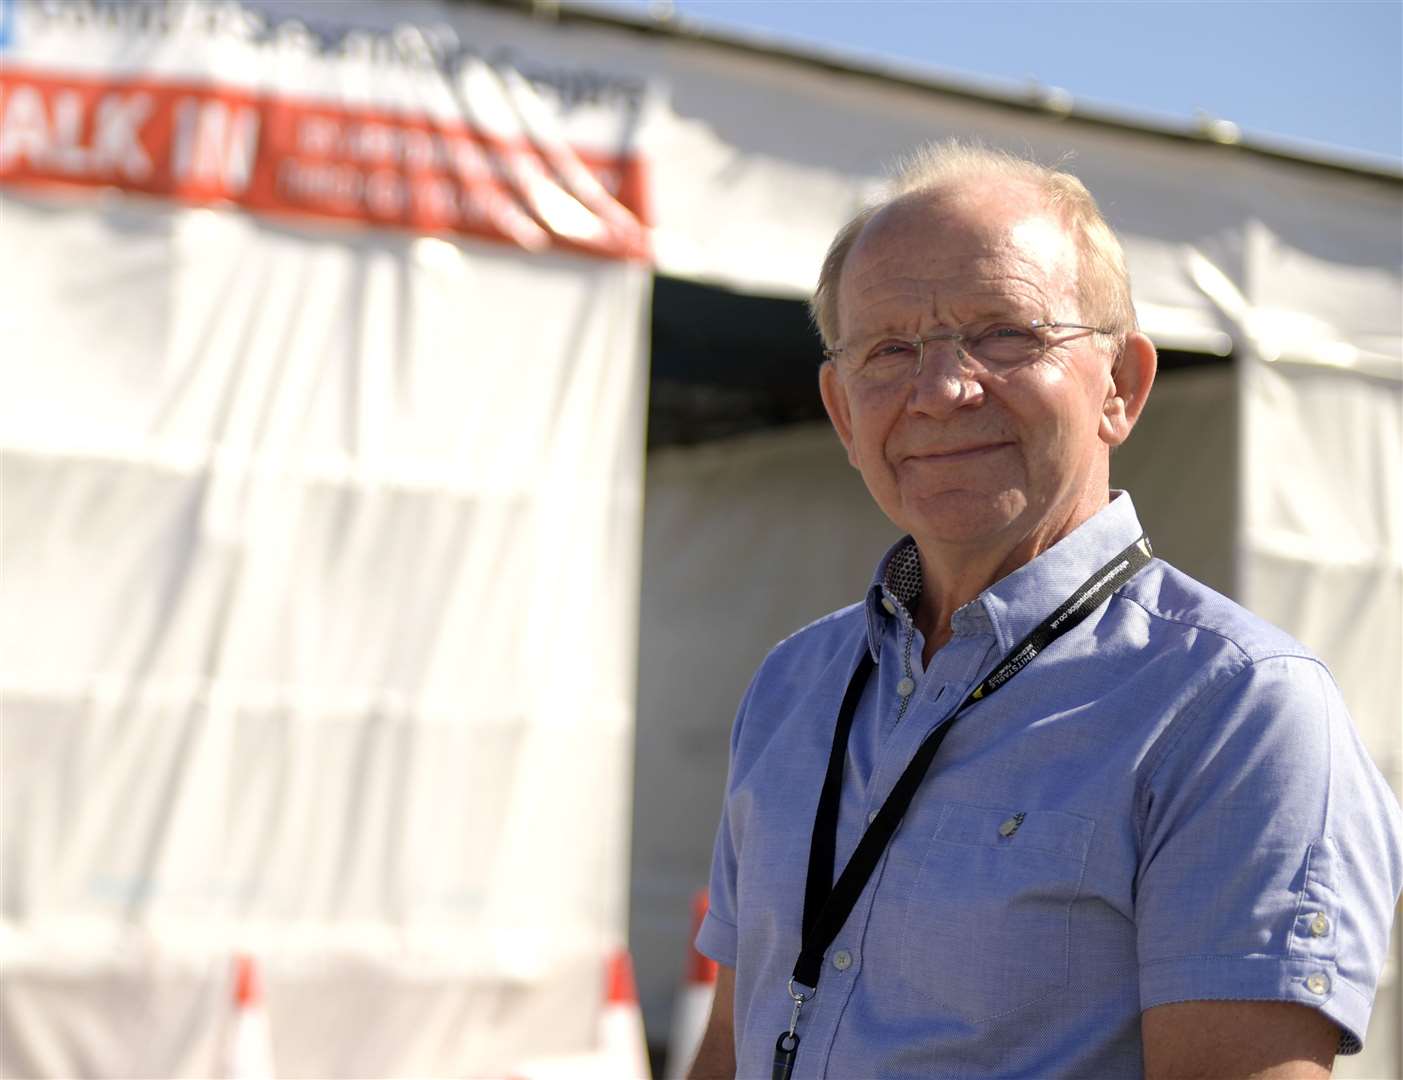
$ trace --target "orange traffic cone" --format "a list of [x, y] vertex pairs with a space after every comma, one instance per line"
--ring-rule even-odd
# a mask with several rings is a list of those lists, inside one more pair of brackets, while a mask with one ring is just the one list
[[618, 1076], [651, 1080], [651, 1068], [648, 1057], [645, 1030], [630, 955], [626, 949], [619, 949], [609, 958], [607, 992], [600, 1020], [600, 1045], [607, 1057], [617, 1065]]
[[254, 958], [246, 954], [237, 954], [234, 958], [234, 1013], [227, 1050], [226, 1075], [232, 1080], [272, 1080], [274, 1073], [271, 1034], [258, 968]]
[[687, 966], [684, 983], [675, 1000], [668, 1049], [665, 1080], [682, 1080], [697, 1053], [709, 1019], [717, 975], [717, 963], [696, 951], [694, 940], [708, 909], [708, 895], [706, 889], [694, 894], [692, 909], [692, 932], [687, 944]]

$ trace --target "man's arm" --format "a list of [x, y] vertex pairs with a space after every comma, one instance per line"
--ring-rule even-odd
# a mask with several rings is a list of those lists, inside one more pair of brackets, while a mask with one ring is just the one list
[[735, 969], [724, 965], [719, 965], [713, 1002], [706, 1030], [694, 1061], [687, 1075], [689, 1080], [733, 1080], [736, 1069], [734, 1042], [734, 995]]
[[1188, 1001], [1152, 1007], [1141, 1015], [1145, 1080], [1224, 1080], [1248, 1077], [1263, 1080], [1329, 1080], [1339, 1037], [1339, 1028], [1320, 1012], [1307, 1006], [1288, 1002], [1242, 1001]]

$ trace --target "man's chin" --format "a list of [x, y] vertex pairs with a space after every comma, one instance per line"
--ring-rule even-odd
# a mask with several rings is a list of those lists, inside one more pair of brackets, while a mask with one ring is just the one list
[[1012, 530], [1025, 504], [1019, 492], [985, 493], [955, 492], [923, 497], [909, 502], [902, 520], [896, 523], [917, 538], [918, 542], [967, 547], [986, 543], [995, 544]]

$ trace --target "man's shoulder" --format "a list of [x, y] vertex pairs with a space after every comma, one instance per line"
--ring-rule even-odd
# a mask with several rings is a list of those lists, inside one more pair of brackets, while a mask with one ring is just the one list
[[828, 614], [795, 631], [770, 649], [756, 670], [741, 705], [733, 733], [733, 754], [739, 754], [742, 743], [762, 747], [796, 707], [840, 693], [859, 649], [867, 648], [865, 606], [858, 602]]
[[824, 615], [790, 634], [772, 647], [760, 663], [752, 682], [750, 695], [772, 700], [775, 692], [791, 695], [803, 688], [811, 689], [823, 682], [826, 673], [841, 671], [844, 678], [849, 670], [859, 642], [866, 643], [866, 620], [864, 603], [858, 602]]
[[1157, 559], [1122, 590], [1121, 595], [1139, 607], [1170, 636], [1199, 637], [1210, 634], [1219, 641], [1223, 649], [1237, 653], [1248, 663], [1275, 657], [1290, 656], [1319, 661], [1310, 650], [1284, 630], [1161, 559]]
[[765, 661], [765, 666], [778, 665], [784, 666], [824, 664], [836, 656], [849, 654], [857, 637], [865, 638], [867, 626], [865, 602], [859, 601], [823, 615], [791, 633], [772, 648]]

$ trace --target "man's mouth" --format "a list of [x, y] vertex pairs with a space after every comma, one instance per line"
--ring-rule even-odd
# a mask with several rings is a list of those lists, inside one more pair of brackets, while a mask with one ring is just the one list
[[905, 455], [905, 460], [925, 461], [941, 463], [952, 463], [976, 458], [1011, 446], [1012, 442], [1000, 441], [963, 445], [945, 449], [920, 452]]

